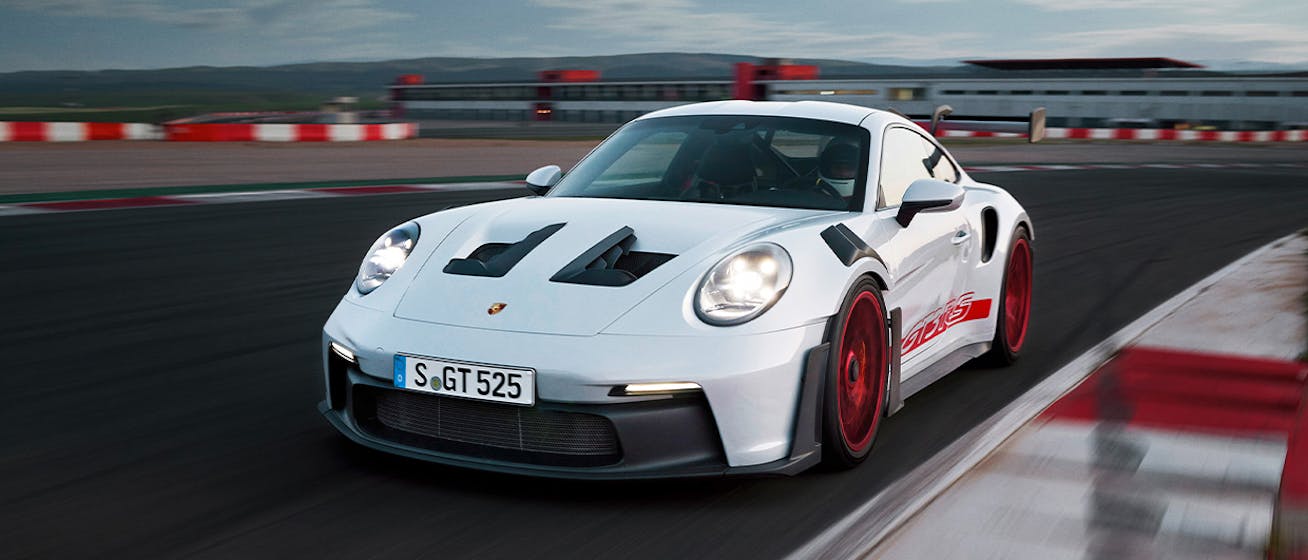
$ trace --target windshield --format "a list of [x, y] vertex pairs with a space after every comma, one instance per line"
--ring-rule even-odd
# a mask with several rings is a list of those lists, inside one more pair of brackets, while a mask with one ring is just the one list
[[667, 200], [814, 209], [861, 211], [867, 165], [866, 157], [869, 134], [861, 127], [833, 122], [784, 117], [706, 115], [647, 119], [629, 124], [604, 142], [563, 178], [547, 196]]

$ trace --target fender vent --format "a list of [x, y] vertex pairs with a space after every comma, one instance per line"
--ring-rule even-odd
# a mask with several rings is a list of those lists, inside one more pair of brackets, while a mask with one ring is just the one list
[[512, 244], [496, 243], [485, 244], [475, 250], [466, 258], [453, 259], [442, 269], [445, 273], [462, 275], [492, 277], [502, 277], [538, 245], [562, 228], [566, 224], [560, 223], [545, 227], [529, 234], [522, 240]]
[[635, 252], [630, 250], [636, 240], [632, 228], [624, 226], [579, 256], [550, 278], [553, 282], [616, 287], [628, 285], [676, 256], [674, 255], [646, 252]]
[[998, 218], [996, 210], [992, 207], [987, 207], [982, 212], [983, 231], [982, 246], [983, 247], [981, 261], [983, 262], [989, 262], [993, 256], [997, 241], [998, 223]]

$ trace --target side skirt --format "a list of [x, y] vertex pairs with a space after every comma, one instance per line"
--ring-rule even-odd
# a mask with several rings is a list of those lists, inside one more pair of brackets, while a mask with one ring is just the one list
[[993, 344], [987, 341], [968, 345], [955, 350], [929, 366], [921, 372], [904, 381], [901, 388], [902, 398], [907, 398], [955, 370], [967, 362], [988, 352]]

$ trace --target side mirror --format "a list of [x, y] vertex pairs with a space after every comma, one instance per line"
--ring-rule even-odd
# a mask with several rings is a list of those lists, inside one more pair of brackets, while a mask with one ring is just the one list
[[527, 175], [526, 179], [527, 187], [536, 194], [544, 196], [552, 187], [556, 185], [562, 176], [562, 172], [560, 167], [556, 165], [549, 165], [537, 169]]
[[924, 178], [914, 181], [908, 188], [905, 193], [896, 218], [897, 222], [903, 227], [907, 227], [916, 214], [923, 212], [947, 212], [961, 207], [964, 196], [964, 189], [957, 184], [937, 179]]

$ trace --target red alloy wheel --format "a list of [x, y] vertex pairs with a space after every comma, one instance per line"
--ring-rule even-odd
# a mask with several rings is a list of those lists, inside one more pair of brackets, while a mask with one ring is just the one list
[[1029, 321], [1032, 278], [1032, 263], [1030, 247], [1026, 239], [1019, 238], [1014, 245], [1009, 260], [1004, 293], [1004, 318], [1005, 340], [1011, 353], [1016, 354], [1021, 348], [1024, 342]]
[[862, 292], [857, 296], [848, 313], [841, 336], [837, 402], [840, 431], [846, 445], [852, 453], [860, 453], [870, 444], [880, 418], [886, 390], [884, 376], [888, 368], [887, 344], [888, 336], [885, 326], [885, 315], [877, 298], [871, 292]]

